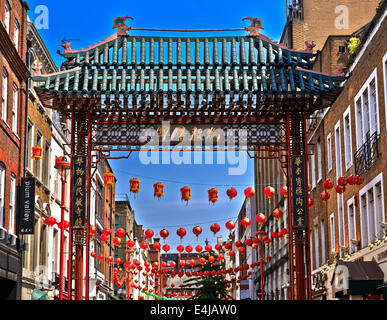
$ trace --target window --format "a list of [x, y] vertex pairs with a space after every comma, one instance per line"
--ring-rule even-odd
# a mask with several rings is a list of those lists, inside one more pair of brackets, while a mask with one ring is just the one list
[[38, 256], [39, 244], [39, 219], [35, 219], [34, 229], [33, 242], [34, 240], [33, 247], [33, 270], [35, 271], [38, 265], [38, 260], [39, 254]]
[[319, 247], [320, 247], [319, 243], [318, 226], [319, 225], [315, 225], [314, 229], [315, 245], [315, 266], [316, 268], [320, 267], [319, 252]]
[[335, 251], [336, 250], [335, 237], [335, 225], [334, 218], [334, 214], [333, 212], [330, 216], [330, 237], [331, 247], [331, 251]]
[[49, 182], [50, 164], [50, 146], [48, 142], [46, 141], [44, 150], [43, 165], [43, 182], [45, 185], [45, 186], [49, 187]]
[[102, 219], [102, 188], [103, 188], [100, 182], [98, 180], [97, 183], [97, 193], [96, 202], [97, 200], [96, 209], [96, 216]]
[[352, 144], [351, 125], [351, 121], [350, 106], [349, 106], [343, 115], [344, 131], [344, 144], [345, 158], [345, 162], [346, 170], [348, 170], [352, 165]]
[[[35, 174], [36, 176], [40, 181], [41, 177], [41, 159], [36, 161]], [[38, 131], [37, 130], [36, 142], [36, 146], [42, 146], [42, 134]]]
[[337, 178], [342, 176], [342, 168], [341, 149], [341, 137], [340, 126], [340, 122], [339, 120], [335, 126], [335, 146], [336, 166], [336, 174]]
[[10, 30], [10, 6], [7, 0], [5, 2], [5, 9], [4, 22], [5, 28], [9, 34]]
[[339, 237], [339, 244], [340, 246], [344, 246], [345, 244], [345, 235], [344, 216], [344, 215], [343, 194], [339, 195], [338, 193], [337, 197], [338, 205], [338, 217]]
[[377, 95], [377, 86], [376, 88], [377, 79], [376, 68], [358, 93], [355, 98], [356, 118], [356, 128], [357, 150], [364, 144], [367, 139], [367, 136], [371, 136], [371, 135], [376, 132], [380, 133], [379, 115]]
[[33, 138], [33, 126], [32, 122], [28, 119], [27, 123], [26, 142], [26, 164], [27, 168], [31, 170], [31, 163]]
[[18, 122], [17, 124], [18, 118], [18, 88], [16, 84], [14, 84], [13, 89], [13, 96], [12, 115], [12, 131], [16, 134], [18, 134]]
[[346, 46], [339, 46], [339, 53], [345, 53], [346, 51]]
[[15, 20], [14, 31], [14, 44], [16, 48], [17, 52], [19, 49], [19, 39], [20, 27], [19, 23], [16, 18]]
[[380, 222], [384, 221], [384, 211], [383, 184], [383, 173], [381, 173], [359, 191], [360, 201], [360, 212], [361, 232], [362, 248], [373, 242], [377, 239], [382, 237], [384, 232], [380, 223]]
[[316, 184], [316, 179], [315, 160], [315, 156], [313, 153], [310, 157], [310, 164], [311, 172], [310, 181], [311, 179], [312, 188], [315, 188]]
[[385, 107], [386, 125], [386, 129], [387, 127], [387, 52], [383, 58], [383, 67], [384, 81], [384, 85]]
[[325, 228], [323, 219], [320, 223], [320, 227], [321, 241], [321, 264], [325, 264], [326, 260], [325, 251]]
[[15, 215], [16, 209], [15, 211], [16, 199], [16, 177], [12, 172], [11, 176], [10, 191], [10, 199], [9, 218], [9, 225], [8, 229], [9, 233], [14, 234], [15, 234]]
[[4, 206], [4, 198], [5, 180], [5, 167], [3, 163], [0, 163], [0, 227], [4, 228], [4, 215], [5, 211]]
[[40, 259], [40, 265], [47, 266], [47, 227], [44, 223], [42, 226], [42, 233], [40, 239], [40, 253], [39, 251]]
[[328, 134], [327, 139], [327, 159], [328, 167], [328, 171], [329, 173], [332, 169], [332, 147], [331, 138], [331, 134]]
[[320, 137], [317, 142], [317, 162], [318, 176], [317, 181], [318, 183], [321, 179], [322, 181], [322, 159], [321, 142]]
[[8, 105], [8, 73], [4, 67], [3, 72], [2, 91], [2, 118], [7, 124]]
[[354, 252], [354, 250], [356, 247], [356, 246], [352, 244], [351, 240], [356, 239], [357, 241], [356, 228], [356, 222], [354, 204], [354, 198], [352, 198], [347, 202], [348, 214], [348, 226], [349, 242], [351, 247], [353, 251], [351, 252]]
[[[53, 249], [52, 270], [53, 272], [58, 273], [57, 270], [58, 272], [58, 231], [54, 229], [53, 244]], [[66, 246], [65, 248], [67, 248]]]

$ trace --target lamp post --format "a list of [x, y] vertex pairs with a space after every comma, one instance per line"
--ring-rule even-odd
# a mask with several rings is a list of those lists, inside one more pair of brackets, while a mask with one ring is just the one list
[[64, 252], [64, 233], [65, 225], [64, 227], [65, 204], [65, 199], [66, 183], [67, 171], [70, 169], [71, 165], [70, 161], [67, 160], [66, 156], [61, 157], [56, 157], [55, 165], [55, 169], [60, 170], [62, 186], [61, 199], [61, 230], [60, 253], [60, 264], [59, 287], [59, 300], [63, 300], [63, 274]]
[[255, 233], [258, 237], [260, 245], [260, 263], [261, 281], [261, 300], [264, 300], [264, 284], [263, 267], [264, 262], [263, 257], [263, 240], [266, 235], [266, 232], [262, 231], [259, 231]]

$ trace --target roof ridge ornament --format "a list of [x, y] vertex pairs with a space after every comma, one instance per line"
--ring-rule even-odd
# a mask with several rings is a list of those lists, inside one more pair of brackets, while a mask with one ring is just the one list
[[246, 30], [250, 32], [247, 36], [259, 36], [259, 29], [264, 29], [263, 27], [262, 20], [259, 18], [253, 18], [249, 16], [244, 18], [243, 17], [242, 21], [246, 20], [250, 20], [251, 24], [247, 27], [246, 26]]
[[134, 20], [135, 19], [129, 16], [124, 16], [126, 17], [116, 17], [114, 20], [113, 28], [111, 29], [117, 28], [117, 36], [125, 36], [130, 35], [126, 32], [132, 29], [128, 26], [125, 22], [126, 19], [130, 19]]

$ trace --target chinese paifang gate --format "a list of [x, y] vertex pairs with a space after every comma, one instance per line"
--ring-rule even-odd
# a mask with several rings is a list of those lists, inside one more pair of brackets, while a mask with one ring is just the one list
[[[90, 237], [89, 233], [90, 181], [100, 160], [109, 157], [112, 150], [133, 152], [141, 149], [140, 133], [142, 129], [151, 128], [159, 129], [164, 121], [169, 121], [172, 126], [218, 126], [224, 130], [242, 128], [247, 129], [245, 149], [251, 157], [262, 159], [278, 159], [287, 178], [289, 218], [289, 258], [289, 270], [297, 272], [290, 272], [290, 299], [311, 299], [311, 269], [305, 266], [309, 258], [309, 227], [307, 199], [307, 159], [306, 118], [317, 110], [329, 107], [341, 91], [344, 77], [310, 71], [315, 55], [310, 48], [303, 51], [292, 50], [259, 33], [259, 29], [263, 29], [261, 19], [246, 17], [252, 25], [241, 29], [181, 30], [131, 28], [125, 24], [126, 17], [115, 18], [113, 29], [117, 27], [117, 32], [103, 41], [81, 50], [73, 50], [70, 43], [62, 43], [64, 60], [60, 72], [33, 77], [36, 91], [45, 107], [56, 109], [66, 118], [71, 120], [71, 151], [72, 163], [71, 188], [75, 189], [74, 163], [75, 159], [85, 159], [87, 163], [82, 187], [86, 190], [84, 210], [71, 204], [70, 252], [69, 267], [74, 259], [76, 267], [75, 295], [71, 299], [83, 299], [83, 246], [86, 246], [86, 265], [88, 266]], [[197, 37], [170, 37], [134, 36], [127, 34], [131, 30], [180, 31], [249, 31], [247, 36]], [[89, 271], [86, 267], [85, 300], [89, 297]], [[294, 177], [296, 168], [303, 182], [297, 186]], [[71, 293], [72, 280], [70, 271], [68, 286]], [[296, 196], [304, 201], [291, 201]], [[91, 157], [91, 152], [96, 152], [97, 157]]]

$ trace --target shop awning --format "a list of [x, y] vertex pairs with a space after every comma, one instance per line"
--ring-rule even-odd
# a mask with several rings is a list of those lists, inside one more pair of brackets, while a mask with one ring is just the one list
[[31, 300], [48, 300], [48, 298], [47, 293], [37, 289], [35, 289], [32, 294], [31, 296]]
[[334, 296], [337, 298], [353, 295], [381, 294], [383, 292], [380, 288], [384, 280], [384, 274], [377, 263], [373, 261], [357, 261], [353, 262], [339, 261], [336, 266], [331, 282], [333, 288]]

